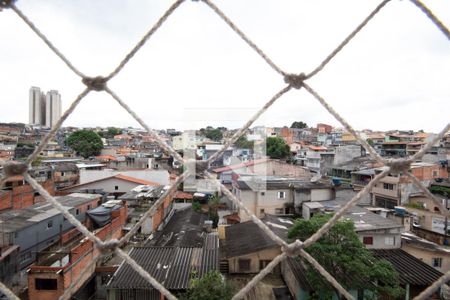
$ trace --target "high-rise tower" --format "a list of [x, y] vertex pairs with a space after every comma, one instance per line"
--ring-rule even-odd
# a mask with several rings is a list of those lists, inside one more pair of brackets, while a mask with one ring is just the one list
[[46, 93], [46, 99], [45, 103], [46, 107], [45, 126], [48, 127], [53, 127], [58, 120], [61, 116], [61, 97], [57, 90], [52, 90]]
[[61, 97], [57, 90], [52, 90], [46, 93], [46, 95], [42, 92], [40, 88], [36, 87], [31, 87], [29, 94], [29, 124], [34, 125], [38, 125], [48, 127], [53, 127], [61, 116], [62, 107], [61, 104]]
[[45, 106], [45, 97], [43, 92], [41, 92], [40, 88], [36, 87], [31, 87], [29, 93], [29, 124], [36, 125], [41, 125], [41, 126], [45, 125], [45, 113], [46, 115]]

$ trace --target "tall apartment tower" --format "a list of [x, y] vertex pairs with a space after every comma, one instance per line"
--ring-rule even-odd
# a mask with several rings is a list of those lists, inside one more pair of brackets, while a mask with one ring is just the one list
[[46, 109], [45, 120], [45, 126], [48, 127], [53, 127], [61, 116], [61, 110], [62, 112], [61, 103], [61, 97], [57, 90], [52, 90], [48, 92], [47, 91], [45, 102]]
[[37, 87], [31, 87], [29, 93], [29, 124], [36, 125], [40, 125], [44, 127], [45, 123], [46, 109], [45, 111], [46, 103], [44, 93]]

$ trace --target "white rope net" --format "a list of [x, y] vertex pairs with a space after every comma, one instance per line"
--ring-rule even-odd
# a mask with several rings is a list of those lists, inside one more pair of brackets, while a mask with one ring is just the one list
[[[274, 259], [238, 292], [234, 295], [233, 299], [242, 299], [257, 283], [274, 269], [282, 261], [288, 257], [300, 256], [305, 259], [337, 290], [347, 299], [354, 299], [352, 295], [311, 256], [304, 249], [320, 239], [342, 216], [374, 187], [379, 181], [390, 173], [402, 172], [435, 203], [446, 216], [450, 216], [448, 211], [409, 170], [411, 163], [420, 158], [450, 130], [450, 122], [415, 155], [400, 159], [387, 159], [380, 156], [352, 127], [339, 113], [306, 82], [317, 75], [390, 1], [384, 0], [313, 70], [308, 73], [291, 74], [281, 69], [210, 0], [199, 0], [216, 14], [276, 72], [285, 79], [286, 86], [277, 93], [260, 109], [213, 155], [206, 161], [185, 160], [152, 129], [112, 90], [107, 85], [108, 81], [117, 75], [123, 68], [185, 0], [176, 0], [110, 74], [106, 76], [89, 77], [77, 69], [70, 61], [11, 0], [0, 0], [0, 10], [13, 10], [29, 27], [75, 74], [81, 78], [86, 87], [76, 98], [24, 163], [10, 162], [3, 164], [4, 174], [0, 181], [1, 187], [8, 177], [22, 175], [33, 188], [58, 210], [85, 236], [93, 241], [94, 245], [103, 251], [109, 251], [120, 257], [162, 294], [169, 299], [178, 299], [125, 252], [121, 249], [138, 230], [146, 218], [153, 215], [166, 197], [173, 194], [181, 183], [190, 175], [196, 175], [209, 180], [241, 209], [249, 215], [252, 221], [280, 246], [282, 253]], [[373, 158], [388, 168], [376, 176], [311, 237], [304, 241], [297, 240], [289, 244], [274, 233], [233, 194], [207, 171], [209, 164], [223, 154], [225, 150], [244, 134], [255, 121], [281, 97], [292, 89], [303, 88], [310, 94], [351, 133]], [[113, 239], [103, 241], [91, 232], [71, 214], [28, 173], [32, 163], [55, 135], [67, 118], [90, 91], [103, 91], [111, 95], [157, 142], [160, 146], [176, 160], [184, 164], [194, 164], [197, 174], [190, 174], [186, 170], [142, 217], [130, 231], [119, 240]], [[450, 34], [448, 29], [420, 0], [409, 0], [425, 14], [449, 40]], [[444, 283], [450, 279], [449, 271], [414, 299], [427, 299]], [[20, 299], [6, 286], [0, 282], [0, 290], [10, 299]], [[75, 291], [76, 282], [73, 282], [59, 299], [69, 299]], [[94, 264], [101, 258], [100, 254], [90, 264]]]

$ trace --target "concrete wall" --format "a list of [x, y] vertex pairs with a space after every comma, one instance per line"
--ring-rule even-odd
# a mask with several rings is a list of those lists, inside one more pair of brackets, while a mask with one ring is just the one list
[[445, 273], [450, 270], [450, 253], [441, 251], [439, 251], [417, 247], [412, 244], [407, 243], [403, 243], [401, 248], [406, 252], [421, 260], [427, 264], [433, 266], [432, 262], [434, 258], [442, 258], [442, 268], [436, 268], [439, 272]]
[[[258, 217], [260, 218], [264, 216], [264, 214], [281, 214], [276, 211], [282, 209], [284, 215], [285, 203], [293, 203], [293, 191], [289, 189], [281, 189], [279, 190], [253, 191], [254, 190], [241, 190], [240, 197], [241, 200], [246, 207]], [[241, 222], [243, 222], [251, 219], [244, 211], [240, 210], [239, 215]], [[277, 194], [280, 192], [285, 192], [285, 198], [279, 199]], [[265, 212], [261, 213], [262, 208]]]
[[[142, 184], [127, 181], [115, 178], [111, 178], [105, 180], [91, 183], [80, 186], [73, 187], [66, 190], [64, 190], [70, 193], [77, 192], [86, 189], [102, 189], [106, 192], [111, 193], [125, 193], [138, 186]], [[115, 188], [117, 185], [117, 189]]]
[[[363, 237], [373, 237], [373, 245], [364, 245], [369, 249], [397, 249], [401, 247], [401, 234], [400, 230], [396, 229], [392, 229], [390, 230], [385, 230], [384, 232], [380, 230], [379, 232], [367, 232], [361, 231], [357, 232], [359, 237], [360, 241], [363, 242]], [[390, 246], [387, 242], [386, 238], [394, 238], [394, 244]]]
[[[63, 234], [73, 228], [74, 226], [64, 218], [62, 214], [59, 213], [32, 225], [21, 229], [16, 234], [12, 233], [11, 235], [12, 243], [20, 246], [19, 260], [19, 269], [23, 269], [36, 260], [36, 252], [42, 251], [44, 249], [57, 242]], [[94, 199], [94, 200], [74, 208], [69, 209], [69, 212], [77, 218], [80, 222], [84, 223], [86, 219], [86, 214], [87, 206], [91, 204], [91, 208], [95, 208], [97, 205], [98, 199]], [[52, 227], [48, 229], [48, 223], [52, 220]], [[79, 210], [79, 215], [76, 214], [77, 207]]]
[[359, 145], [344, 145], [346, 146], [342, 146], [335, 148], [334, 162], [333, 160], [334, 165], [350, 161], [357, 157], [361, 157], [361, 146]]
[[[279, 246], [274, 248], [264, 250], [246, 255], [239, 256], [230, 258], [228, 258], [229, 264], [229, 273], [258, 273], [260, 270], [260, 260], [273, 260], [277, 255], [281, 254], [281, 250]], [[250, 266], [250, 271], [241, 271], [239, 268], [239, 259], [251, 259]]]
[[94, 170], [90, 170], [80, 169], [80, 184], [85, 183], [104, 178], [109, 177], [120, 174], [157, 183], [161, 185], [167, 185], [170, 183], [168, 171], [164, 170], [136, 170], [120, 171], [116, 171], [112, 169]]
[[[28, 283], [29, 287], [28, 292], [29, 299], [51, 300], [56, 299], [63, 294], [64, 290], [74, 284], [73, 291], [77, 291], [91, 277], [95, 270], [95, 265], [89, 266], [93, 259], [100, 254], [100, 250], [96, 248], [91, 240], [87, 239], [83, 239], [75, 246], [71, 249], [70, 262], [64, 266], [60, 267], [54, 267], [34, 265], [31, 267], [28, 277]], [[127, 212], [127, 208], [123, 207], [118, 211], [112, 212], [112, 222], [97, 231], [94, 234], [102, 240], [113, 239], [119, 239], [122, 235], [122, 227], [125, 223]], [[57, 280], [57, 288], [53, 290], [37, 290], [34, 284], [38, 278], [53, 278]], [[83, 272], [89, 267], [91, 269], [86, 272]]]

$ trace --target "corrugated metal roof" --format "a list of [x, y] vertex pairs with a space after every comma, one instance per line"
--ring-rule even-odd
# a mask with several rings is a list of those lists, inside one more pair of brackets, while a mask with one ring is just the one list
[[[252, 221], [245, 222], [226, 227], [225, 229], [226, 245], [225, 243], [226, 255], [229, 258], [244, 255], [271, 248], [277, 247], [279, 248], [278, 244], [274, 241], [257, 225]], [[267, 215], [261, 219], [276, 235], [285, 240], [287, 239], [288, 228], [293, 225], [293, 221], [289, 219], [270, 215]]]
[[[133, 248], [129, 254], [133, 259], [158, 281], [171, 290], [179, 290], [188, 289], [191, 279], [201, 277], [209, 271], [218, 270], [219, 254], [218, 234], [210, 234], [206, 236], [204, 247], [141, 247]], [[152, 286], [133, 269], [127, 264], [123, 264], [117, 271], [108, 285], [107, 289], [152, 289]]]
[[385, 259], [391, 263], [399, 274], [399, 280], [401, 284], [406, 284], [427, 286], [438, 280], [443, 274], [419, 259], [400, 249], [375, 249], [371, 250], [376, 258], [381, 259]]

